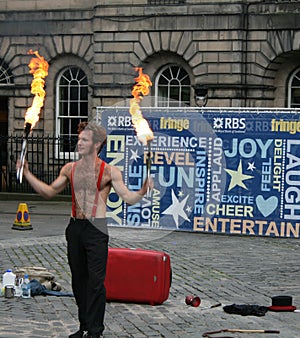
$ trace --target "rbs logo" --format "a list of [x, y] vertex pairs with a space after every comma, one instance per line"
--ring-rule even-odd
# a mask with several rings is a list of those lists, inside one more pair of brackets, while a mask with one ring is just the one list
[[132, 125], [131, 118], [129, 115], [127, 116], [109, 116], [108, 119], [108, 127], [129, 127]]
[[242, 130], [246, 128], [246, 125], [245, 118], [228, 117], [224, 118], [223, 117], [213, 118], [213, 127], [214, 129], [238, 130]]

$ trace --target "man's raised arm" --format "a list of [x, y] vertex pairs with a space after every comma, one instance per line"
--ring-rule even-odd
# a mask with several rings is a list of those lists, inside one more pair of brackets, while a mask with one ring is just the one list
[[[61, 170], [59, 176], [50, 184], [48, 184], [40, 180], [34, 175], [30, 172], [27, 161], [25, 161], [23, 174], [26, 179], [28, 182], [37, 193], [46, 199], [49, 199], [53, 197], [59, 193], [67, 186], [68, 182], [67, 172], [69, 168], [68, 168], [70, 164], [65, 165]], [[19, 168], [21, 164], [19, 160], [18, 161], [16, 167]]]

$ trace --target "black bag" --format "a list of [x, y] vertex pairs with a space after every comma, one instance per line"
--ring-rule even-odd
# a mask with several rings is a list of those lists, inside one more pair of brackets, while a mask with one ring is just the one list
[[250, 315], [257, 316], [264, 316], [267, 311], [268, 311], [268, 307], [256, 305], [249, 305], [247, 304], [243, 305], [231, 304], [233, 305], [228, 305], [223, 307], [223, 309], [226, 313], [233, 314], [238, 314], [244, 316]]

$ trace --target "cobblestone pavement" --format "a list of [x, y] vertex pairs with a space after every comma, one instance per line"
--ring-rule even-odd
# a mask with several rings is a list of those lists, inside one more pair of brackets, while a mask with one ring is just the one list
[[[170, 254], [173, 276], [169, 299], [161, 306], [121, 303], [108, 303], [105, 321], [105, 338], [132, 337], [201, 337], [204, 332], [226, 329], [267, 330], [279, 330], [281, 334], [253, 333], [224, 333], [216, 336], [245, 337], [273, 337], [296, 338], [300, 337], [300, 313], [288, 312], [268, 312], [263, 317], [232, 315], [224, 312], [222, 306], [214, 308], [206, 308], [217, 303], [224, 305], [237, 304], [253, 304], [267, 306], [271, 305], [271, 297], [278, 295], [292, 295], [294, 305], [300, 307], [300, 242], [296, 239], [216, 235], [195, 233], [154, 231], [111, 227], [110, 232], [110, 247], [135, 247], [165, 251]], [[69, 268], [66, 259], [66, 246], [64, 231], [68, 220], [69, 202], [27, 202], [33, 230], [20, 231], [11, 229], [18, 206], [18, 201], [1, 200], [0, 205], [0, 264], [2, 273], [8, 268], [28, 266], [42, 266], [53, 272], [64, 291], [71, 292]], [[73, 297], [37, 296], [30, 299], [15, 298], [11, 299], [0, 298], [0, 338], [28, 337], [33, 338], [51, 337], [56, 338], [64, 338], [78, 329], [76, 306]], [[185, 295], [194, 294], [201, 297], [201, 305], [196, 308], [185, 305]]]

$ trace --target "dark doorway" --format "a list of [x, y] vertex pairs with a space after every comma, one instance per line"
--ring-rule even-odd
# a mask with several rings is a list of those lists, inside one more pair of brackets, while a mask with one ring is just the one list
[[8, 125], [8, 97], [2, 96], [0, 96], [0, 191], [6, 191], [7, 165], [7, 159], [8, 153], [7, 155]]

